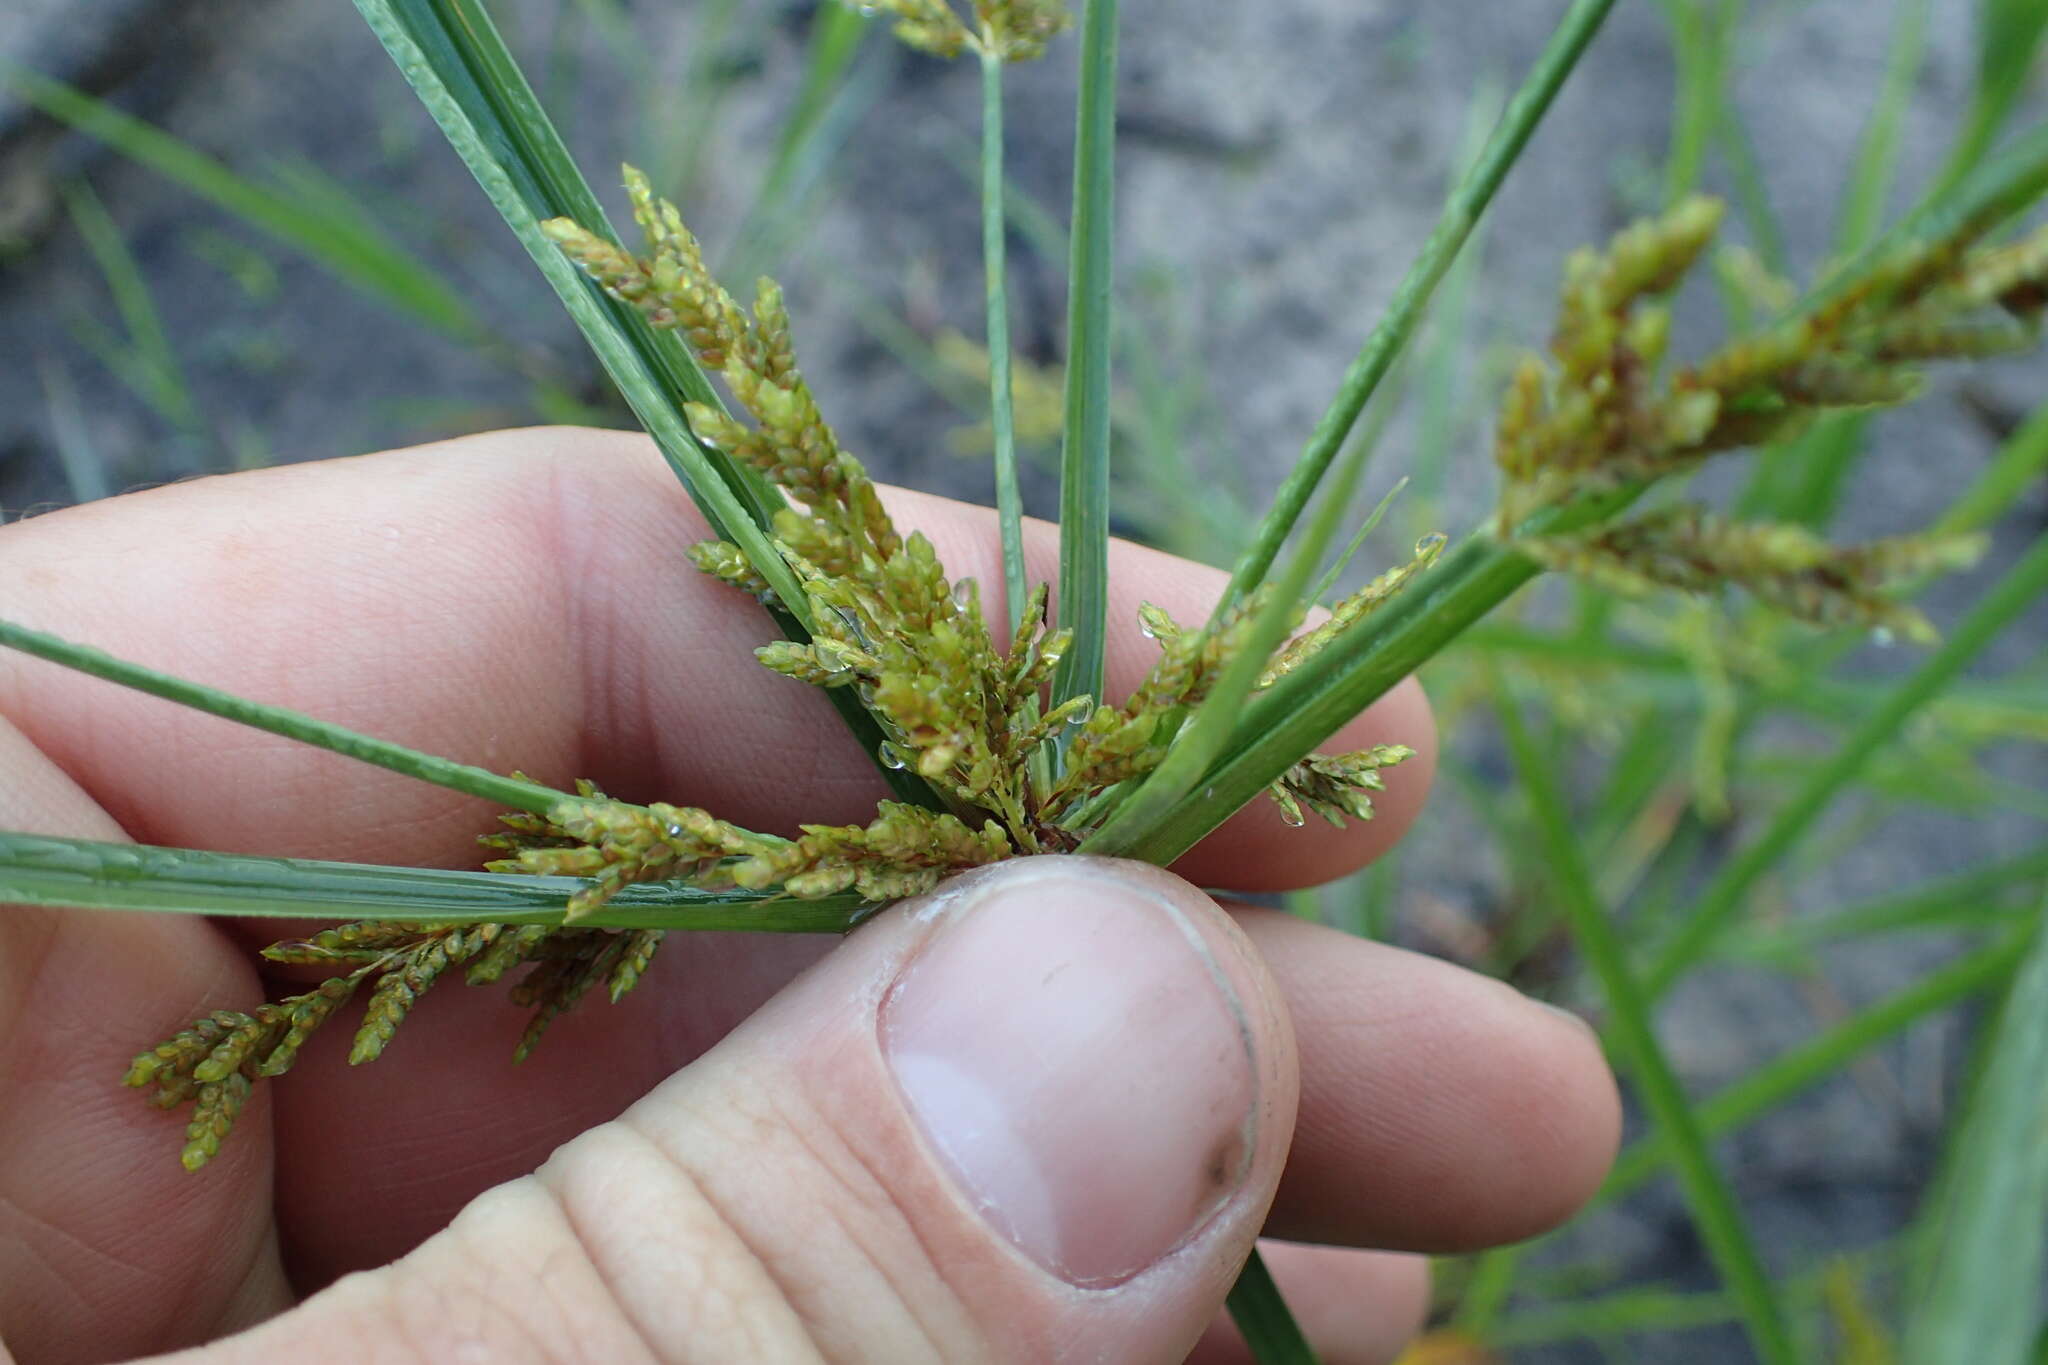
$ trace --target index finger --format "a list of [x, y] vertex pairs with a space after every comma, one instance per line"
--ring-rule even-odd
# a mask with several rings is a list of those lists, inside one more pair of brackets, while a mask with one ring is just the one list
[[[156, 489], [17, 524], [0, 536], [0, 612], [125, 657], [431, 752], [564, 786], [581, 775], [622, 798], [699, 805], [747, 827], [789, 833], [797, 822], [861, 822], [886, 789], [825, 702], [804, 685], [766, 674], [748, 655], [773, 629], [752, 601], [690, 569], [682, 550], [707, 531], [644, 436], [579, 429], [532, 429], [335, 462], [291, 466]], [[140, 841], [265, 854], [443, 866], [475, 865], [484, 803], [26, 660], [0, 658], [0, 710]], [[1426, 705], [1411, 684], [1392, 694], [1332, 739], [1332, 748], [1406, 742], [1419, 755], [1389, 773], [1378, 820], [1346, 829], [1290, 829], [1269, 809], [1248, 809], [1176, 866], [1201, 883], [1251, 891], [1315, 884], [1365, 864], [1405, 830], [1426, 793], [1434, 746]], [[1217, 572], [1125, 543], [1113, 555], [1108, 691], [1119, 697], [1141, 678], [1155, 651], [1133, 619], [1141, 599], [1198, 620], [1223, 584]], [[1002, 580], [992, 512], [900, 491], [889, 498], [900, 523], [926, 532], [954, 577]], [[1052, 576], [1058, 533], [1034, 522], [1026, 538], [1034, 577]]]

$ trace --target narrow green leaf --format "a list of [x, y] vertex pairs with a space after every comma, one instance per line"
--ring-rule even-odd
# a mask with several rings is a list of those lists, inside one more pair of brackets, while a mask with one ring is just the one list
[[[820, 4], [813, 19], [804, 77], [794, 103], [783, 124], [761, 186], [749, 211], [750, 221], [771, 215], [784, 198], [802, 163], [806, 148], [819, 131], [869, 28], [869, 20], [854, 5], [828, 2]], [[749, 235], [744, 226], [738, 235], [742, 241]]]
[[2042, 538], [1972, 609], [1947, 640], [1916, 671], [1896, 685], [1774, 815], [1762, 834], [1729, 857], [1675, 934], [1652, 959], [1643, 981], [1651, 999], [1660, 995], [1711, 946], [1748, 901], [1756, 885], [1782, 862], [1820, 815], [1883, 746], [1893, 742], [1909, 718], [1943, 691], [1953, 678], [2014, 620], [2048, 591], [2048, 538]]
[[2048, 403], [2042, 403], [2001, 447], [1998, 452], [1936, 521], [1932, 529], [1937, 535], [1962, 533], [1985, 528], [2048, 474]]
[[[272, 858], [0, 832], [0, 905], [274, 918], [370, 919], [432, 923], [561, 923], [570, 897], [586, 884], [578, 879]], [[738, 892], [711, 892], [678, 883], [644, 883], [624, 888], [577, 923], [585, 927], [809, 933], [844, 933], [875, 909], [847, 895], [808, 901]]]
[[[1903, 120], [1925, 57], [1929, 0], [1900, 0], [1888, 49], [1884, 82], [1861, 138], [1844, 195], [1834, 254], [1847, 259], [1875, 240], [1886, 209], [1898, 157]], [[1869, 418], [1860, 412], [1827, 415], [1808, 432], [1762, 455], [1738, 504], [1746, 512], [1820, 528], [1830, 521], [1864, 448]]]
[[[1728, 1085], [1695, 1106], [1705, 1136], [1713, 1140], [1730, 1134], [1840, 1073], [1855, 1057], [1914, 1023], [1986, 991], [2009, 976], [2027, 943], [2022, 936], [1962, 956]], [[1490, 1251], [1480, 1258], [1455, 1319], [1460, 1329], [1490, 1338], [1490, 1323], [1505, 1303], [1520, 1261], [1544, 1238]], [[1663, 1135], [1653, 1133], [1625, 1148], [1592, 1203], [1606, 1205], [1645, 1184], [1669, 1163], [1673, 1151]]]
[[1252, 799], [1354, 715], [1381, 696], [1539, 572], [1535, 564], [1487, 537], [1477, 536], [1459, 544], [1356, 627], [1339, 635], [1316, 655], [1256, 695], [1243, 710], [1224, 752], [1181, 801], [1140, 827], [1134, 824], [1117, 832], [1124, 856], [1167, 865]]
[[1665, 163], [1663, 202], [1668, 208], [1697, 188], [1726, 100], [1725, 86], [1734, 7], [1719, 0], [1662, 0], [1670, 29], [1676, 77], [1671, 131]]
[[435, 330], [475, 345], [491, 335], [463, 298], [419, 260], [361, 217], [335, 218], [310, 211], [287, 194], [244, 177], [184, 141], [64, 83], [20, 67], [0, 64], [0, 84], [53, 118], [179, 184], [243, 222], [301, 252], [338, 277]]
[[1414, 331], [1435, 288], [1459, 252], [1569, 74], [1612, 8], [1613, 0], [1575, 0], [1510, 103], [1482, 153], [1447, 200], [1434, 229], [1351, 366], [1243, 556], [1216, 611], [1217, 616], [1262, 583], [1358, 417]]
[[1626, 1290], [1600, 1297], [1562, 1303], [1510, 1317], [1486, 1335], [1487, 1345], [1498, 1350], [1514, 1350], [1578, 1340], [1608, 1341], [1638, 1333], [1669, 1333], [1731, 1321], [1739, 1317], [1739, 1311], [1726, 1293], [1687, 1293], [1653, 1288]]
[[471, 0], [358, 0], [358, 8], [457, 152], [549, 282], [719, 535], [737, 542], [793, 612], [804, 612], [802, 592], [761, 529], [774, 505], [760, 481], [697, 442], [681, 415], [678, 400], [717, 401], [701, 369], [673, 335], [655, 331], [634, 311], [590, 284], [539, 229], [543, 220], [566, 215], [594, 231], [608, 231], [607, 220], [483, 10]]
[[[718, 405], [717, 395], [682, 341], [671, 332], [654, 330], [637, 311], [608, 297], [578, 271], [540, 230], [542, 221], [568, 216], [592, 231], [610, 231], [605, 215], [478, 0], [357, 0], [357, 8], [550, 284], [628, 403], [719, 537], [735, 542], [780, 597], [777, 623], [792, 639], [808, 640], [809, 601], [766, 532], [769, 519], [785, 501], [762, 475], [697, 442], [680, 408], [684, 399]], [[826, 696], [870, 756], [879, 754], [882, 732], [848, 689], [828, 689]], [[876, 767], [898, 798], [939, 809], [940, 801], [916, 774], [890, 769], [875, 758]]]
[[1797, 958], [1824, 944], [1880, 934], [1919, 930], [1940, 932], [1975, 922], [1986, 911], [2010, 902], [2013, 890], [2048, 877], [2048, 846], [1927, 882], [1903, 891], [1820, 914], [1802, 915], [1767, 929], [1732, 938], [1727, 945], [1729, 955], [1753, 960], [1780, 961]]
[[90, 434], [75, 387], [61, 363], [46, 355], [40, 355], [37, 362], [38, 374], [44, 393], [52, 440], [74, 502], [85, 503], [109, 496], [112, 490], [105, 459]]
[[[1411, 468], [1415, 492], [1414, 513], [1407, 523], [1417, 535], [1428, 529], [1441, 506], [1451, 461], [1473, 415], [1464, 370], [1466, 352], [1479, 332], [1473, 306], [1488, 231], [1483, 219], [1444, 277], [1441, 302], [1429, 319], [1429, 333], [1418, 361], [1419, 400]], [[1445, 188], [1448, 194], [1483, 154], [1489, 130], [1498, 122], [1504, 94], [1489, 76], [1469, 99]], [[1395, 402], [1381, 404], [1381, 413], [1393, 410]]]
[[827, 0], [819, 5], [811, 25], [802, 84], [777, 136], [774, 152], [737, 228], [733, 229], [721, 268], [734, 279], [745, 280], [782, 266], [816, 220], [810, 202], [837, 161], [839, 148], [856, 129], [866, 110], [885, 92], [892, 68], [887, 61], [855, 66], [872, 24], [859, 7]]
[[1355, 442], [1339, 472], [1338, 480], [1263, 607], [1249, 625], [1243, 646], [1172, 741], [1165, 758], [1081, 845], [1079, 851], [1102, 856], [1134, 857], [1133, 845], [1202, 780], [1205, 772], [1229, 742], [1247, 702], [1274, 653], [1309, 603], [1304, 592], [1333, 540], [1371, 453], [1370, 442]]
[[2048, 31], [2048, 9], [2036, 0], [1979, 0], [1977, 7], [1978, 62], [1977, 79], [1964, 128], [1935, 182], [1937, 193], [1946, 192], [1980, 160], [2019, 101]]
[[[1305, 603], [1312, 606], [1321, 602], [1332, 591], [1342, 574], [1410, 482], [1409, 476], [1402, 476], [1379, 501], [1312, 589], [1306, 594]], [[1385, 424], [1384, 420], [1372, 423], [1361, 435], [1361, 465], [1368, 459]]]
[[995, 481], [1000, 528], [1008, 619], [1013, 631], [1021, 619], [1029, 589], [1024, 559], [1021, 492], [1014, 430], [1012, 364], [1007, 295], [1003, 93], [1003, 60], [993, 48], [981, 53], [982, 97], [982, 162], [981, 195], [986, 316]]
[[1069, 291], [1065, 417], [1061, 460], [1059, 626], [1073, 629], [1073, 640], [1053, 677], [1050, 704], [1055, 707], [1076, 696], [1101, 697], [1107, 621], [1113, 302], [1114, 161], [1118, 0], [1085, 0], [1081, 28]]
[[1898, 160], [1903, 123], [1925, 58], [1930, 0], [1898, 0], [1886, 58], [1886, 68], [1879, 95], [1863, 131], [1844, 196], [1834, 249], [1839, 256], [1858, 251], [1875, 238], [1883, 220]]
[[67, 210], [101, 272], [124, 325], [135, 363], [131, 377], [138, 396], [184, 436], [198, 437], [204, 425], [177, 352], [173, 346], [140, 267], [119, 230], [90, 186], [82, 180], [63, 186], [60, 192]]
[[502, 805], [543, 814], [570, 796], [563, 792], [369, 737], [288, 709], [252, 701], [170, 675], [1, 619], [0, 644], [90, 675], [227, 719]]
[[1610, 1017], [1608, 1032], [1661, 1136], [1669, 1145], [1698, 1233], [1741, 1312], [1752, 1345], [1765, 1365], [1798, 1365], [1799, 1357], [1769, 1277], [1735, 1198], [1709, 1151], [1704, 1127], [1657, 1040], [1646, 994], [1633, 975], [1623, 945], [1595, 891], [1574, 824], [1557, 781], [1526, 728], [1517, 703], [1496, 680], [1499, 715], [1517, 775], [1547, 849], [1561, 911], [1606, 1000]]
[[1723, 104], [1719, 128], [1719, 141], [1736, 205], [1756, 251], [1765, 268], [1781, 276], [1788, 272], [1789, 262], [1783, 231], [1770, 199], [1765, 176], [1756, 151], [1754, 139], [1736, 104], [1731, 101]]
[[1902, 1360], [1967, 1362], [1977, 1365], [2021, 1365], [2030, 1360], [2042, 1325], [2040, 1287], [2048, 1256], [2048, 1108], [2048, 971], [2048, 902], [2044, 902], [2029, 948], [2004, 1003], [1966, 1109], [1949, 1138], [1940, 1181], [1921, 1225], [1926, 1274], [1909, 1316]]
[[1317, 1357], [1290, 1312], [1255, 1246], [1227, 1298], [1227, 1307], [1235, 1324], [1259, 1365], [1316, 1365]]

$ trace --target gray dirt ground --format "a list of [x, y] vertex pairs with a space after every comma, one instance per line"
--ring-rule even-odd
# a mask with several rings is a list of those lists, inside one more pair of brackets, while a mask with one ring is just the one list
[[[1277, 479], [1431, 220], [1476, 92], [1515, 80], [1564, 6], [1535, 0], [1188, 0], [1127, 4], [1118, 217], [1121, 279], [1167, 299], [1184, 329], [1200, 324], [1199, 373], [1244, 387], [1190, 427], [1205, 454], [1263, 488]], [[0, 503], [10, 515], [70, 500], [55, 451], [47, 375], [77, 391], [86, 434], [120, 487], [230, 466], [237, 458], [308, 460], [535, 419], [523, 379], [425, 331], [95, 144], [53, 133], [0, 92]], [[347, 4], [245, 0], [23, 0], [0, 13], [0, 55], [95, 85], [247, 173], [300, 158], [348, 185], [467, 291], [521, 351], [594, 402], [601, 393], [570, 329]], [[870, 100], [833, 163], [803, 240], [773, 263], [789, 285], [809, 372], [842, 433], [886, 478], [983, 499], [985, 469], [945, 452], [956, 416], [882, 350], [853, 307], [862, 295], [920, 328], [980, 326], [976, 206], [953, 157], [974, 131], [973, 73], [870, 52], [860, 83]], [[1623, 4], [1497, 202], [1477, 287], [1476, 374], [1504, 343], [1542, 335], [1562, 254], [1603, 235], [1655, 197], [1673, 77], [1657, 5]], [[1773, 1259], [1787, 1267], [1879, 1238], [1909, 1214], [1925, 1180], [1961, 1033], [1949, 1025], [1882, 1054], [1883, 1065], [1787, 1109], [1726, 1149]], [[1860, 0], [1757, 0], [1737, 86], [1796, 260], [1820, 256], [1859, 129], [1881, 79], [1891, 6]], [[2039, 357], [1984, 370], [1877, 429], [1885, 453], [1852, 493], [1847, 521], [1857, 531], [1899, 530], [1958, 486], [1995, 445], [1995, 420], [2031, 406], [2048, 376]], [[752, 4], [710, 50], [726, 101], [689, 213], [717, 247], [732, 234], [799, 75], [807, 3]], [[113, 303], [54, 190], [86, 176], [136, 251], [197, 399], [199, 429], [178, 437], [74, 338], [79, 313], [112, 321]], [[1688, 1083], [1713, 1087], [1807, 1034], [1829, 1006], [1752, 973], [1697, 980], [1669, 1005], [1665, 1028]], [[1913, 812], [1810, 888], [1817, 901], [1876, 890], [2038, 841], [2040, 830], [2019, 817], [1948, 818]], [[1659, 1189], [1591, 1221], [1571, 1237], [1638, 1280], [1711, 1285], [1674, 1194]], [[1970, 5], [1935, 0], [1930, 56], [1905, 119], [1899, 201], [1938, 161], [1970, 86]], [[1015, 81], [1012, 168], [1024, 189], [1056, 208], [1066, 201], [1071, 56], [1057, 55]], [[620, 106], [601, 48], [572, 46], [553, 69], [575, 99], [571, 135], [587, 166], [608, 166], [635, 137]], [[1447, 814], [1418, 838], [1420, 883], [1477, 917], [1501, 894], [1464, 848], [1483, 835]], [[1027, 353], [1050, 356], [1058, 330], [1058, 272], [1026, 244], [1016, 247], [1016, 329]], [[1836, 963], [1835, 987], [1848, 1002], [1872, 998], [1926, 968], [1935, 950], [1885, 948]], [[1481, 404], [1463, 434], [1470, 458], [1452, 478], [1446, 524], [1463, 525], [1487, 496]], [[643, 6], [653, 52], [695, 53], [700, 5]], [[1660, 1360], [1740, 1360], [1738, 1339], [1702, 1331]], [[521, 51], [543, 50], [554, 7], [519, 4]], [[2039, 531], [2045, 506], [2038, 490], [2002, 550]], [[2041, 785], [2039, 761], [2019, 759], [2007, 775]], [[1517, 1358], [1565, 1363], [1602, 1357], [1563, 1351]], [[2037, 649], [2045, 622], [2038, 611], [2019, 645]]]

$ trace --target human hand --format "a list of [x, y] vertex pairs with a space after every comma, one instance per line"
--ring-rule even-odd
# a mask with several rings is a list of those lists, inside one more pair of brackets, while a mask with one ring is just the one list
[[[1465, 1249], [1529, 1235], [1565, 1217], [1599, 1182], [1617, 1139], [1615, 1091], [1589, 1031], [1481, 976], [1254, 908], [1224, 912], [1182, 880], [1134, 865], [1040, 858], [975, 873], [941, 901], [892, 908], [842, 943], [777, 935], [673, 935], [639, 992], [567, 1015], [523, 1068], [507, 1065], [520, 1020], [497, 992], [433, 991], [377, 1066], [343, 1066], [344, 1030], [314, 1036], [295, 1075], [261, 1087], [219, 1156], [197, 1176], [178, 1167], [176, 1124], [113, 1083], [136, 1050], [203, 1013], [281, 993], [251, 963], [277, 925], [6, 909], [0, 926], [0, 1362], [100, 1360], [211, 1341], [192, 1360], [1151, 1360], [1244, 1358], [1226, 1327], [1203, 1332], [1260, 1229], [1277, 1279], [1332, 1365], [1389, 1359], [1420, 1320], [1426, 1269], [1415, 1253]], [[696, 803], [754, 829], [865, 819], [882, 787], [826, 705], [746, 657], [770, 632], [758, 607], [692, 571], [681, 554], [703, 525], [642, 437], [553, 429], [502, 433], [415, 450], [201, 481], [78, 508], [0, 530], [0, 613], [168, 670], [437, 753], [558, 783], [586, 775], [619, 797]], [[0, 828], [264, 854], [471, 867], [491, 814], [480, 802], [10, 655], [0, 665]], [[1369, 862], [1412, 821], [1427, 788], [1433, 731], [1412, 684], [1370, 709], [1335, 744], [1411, 743], [1370, 825], [1289, 829], [1269, 810], [1243, 812], [1175, 868], [1194, 883], [1249, 891], [1314, 884]], [[1117, 547], [1113, 621], [1152, 599], [1185, 619], [1203, 614], [1221, 576], [1132, 546]], [[899, 492], [898, 519], [930, 535], [953, 572], [1001, 582], [993, 517], [980, 509]], [[1134, 630], [1110, 642], [1111, 694], [1136, 682], [1152, 652]], [[1038, 527], [1033, 577], [1051, 576], [1055, 535]]]

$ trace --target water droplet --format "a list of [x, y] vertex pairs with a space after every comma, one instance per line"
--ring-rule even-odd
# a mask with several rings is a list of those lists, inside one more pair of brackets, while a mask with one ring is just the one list
[[1078, 727], [1086, 724], [1093, 717], [1090, 709], [1086, 707], [1079, 707], [1067, 717], [1064, 723], [1070, 727]]
[[1305, 815], [1297, 808], [1282, 808], [1280, 813], [1284, 823], [1291, 827], [1301, 828], [1305, 823]]
[[1040, 658], [1043, 664], [1049, 667], [1058, 665], [1063, 656], [1063, 651], [1058, 649], [1046, 649], [1040, 651]]
[[908, 760], [904, 755], [893, 743], [885, 741], [878, 747], [877, 756], [880, 763], [886, 768], [893, 771], [899, 771], [908, 767]]
[[1158, 633], [1149, 620], [1141, 619], [1140, 632], [1145, 638], [1155, 640], [1159, 638]]
[[1417, 557], [1424, 557], [1435, 553], [1441, 549], [1447, 541], [1447, 537], [1441, 532], [1433, 532], [1424, 536], [1417, 541], [1415, 547], [1415, 553]]
[[1889, 647], [1895, 644], [1896, 636], [1893, 630], [1887, 627], [1880, 626], [1872, 630], [1870, 637], [1871, 643], [1879, 647]]
[[665, 827], [666, 834], [672, 838], [682, 838], [685, 833], [684, 827], [679, 822], [669, 822]]
[[966, 608], [978, 597], [978, 586], [973, 578], [963, 578], [954, 584], [951, 591], [951, 597], [956, 606]]

